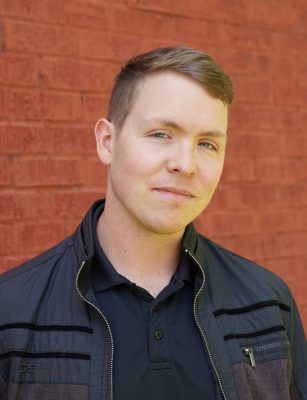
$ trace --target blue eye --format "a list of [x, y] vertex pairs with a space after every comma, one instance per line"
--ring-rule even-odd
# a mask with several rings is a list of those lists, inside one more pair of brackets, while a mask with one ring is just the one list
[[166, 133], [162, 132], [155, 132], [149, 135], [152, 137], [159, 138], [167, 138], [169, 137]]
[[217, 146], [210, 142], [206, 141], [202, 142], [201, 141], [200, 146], [201, 146], [206, 148], [210, 150], [215, 150], [215, 151], [217, 150]]

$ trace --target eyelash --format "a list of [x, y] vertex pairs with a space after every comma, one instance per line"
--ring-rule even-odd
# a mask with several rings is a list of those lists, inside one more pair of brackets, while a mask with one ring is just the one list
[[[218, 147], [214, 144], [208, 141], [204, 141], [199, 143], [201, 147], [203, 147], [210, 150], [217, 151], [218, 149]], [[170, 136], [166, 133], [162, 131], [158, 131], [150, 134], [151, 137], [163, 139], [168, 139], [169, 137]], [[207, 146], [208, 145], [210, 146]]]
[[[202, 142], [199, 144], [203, 146], [201, 147], [209, 148], [211, 150], [217, 151], [218, 150], [217, 146], [210, 142], [206, 141], [207, 142]], [[207, 145], [212, 146], [210, 148], [206, 146], [204, 145]]]
[[170, 136], [164, 132], [160, 131], [157, 132], [155, 132], [151, 134], [149, 135], [156, 138], [167, 138]]

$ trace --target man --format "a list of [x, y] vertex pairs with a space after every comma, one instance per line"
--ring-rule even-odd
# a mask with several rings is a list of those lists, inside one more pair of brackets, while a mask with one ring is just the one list
[[98, 156], [108, 169], [106, 199], [93, 205], [74, 234], [47, 252], [2, 276], [0, 283], [1, 318], [0, 333], [0, 400], [103, 399], [189, 399], [266, 400], [307, 399], [307, 355], [305, 338], [295, 303], [286, 285], [270, 272], [204, 238], [195, 231], [191, 223], [207, 206], [217, 186], [223, 168], [229, 107], [232, 100], [232, 86], [229, 77], [210, 57], [192, 49], [177, 47], [160, 49], [136, 57], [127, 63], [117, 77], [110, 102], [108, 116], [99, 120], [95, 128]]

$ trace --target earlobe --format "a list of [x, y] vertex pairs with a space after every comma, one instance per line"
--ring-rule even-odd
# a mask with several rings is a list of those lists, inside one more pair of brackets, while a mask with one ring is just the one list
[[114, 127], [112, 123], [105, 118], [100, 118], [97, 122], [95, 126], [95, 130], [96, 144], [97, 151], [100, 161], [107, 165], [111, 163], [112, 157], [112, 145], [114, 134]]

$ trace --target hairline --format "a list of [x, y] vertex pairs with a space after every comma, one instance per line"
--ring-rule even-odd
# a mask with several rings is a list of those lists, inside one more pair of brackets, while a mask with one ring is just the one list
[[183, 72], [171, 67], [165, 67], [157, 70], [145, 72], [142, 77], [141, 77], [136, 80], [133, 88], [132, 97], [130, 100], [130, 105], [127, 110], [126, 114], [119, 125], [109, 119], [113, 124], [115, 128], [116, 132], [120, 133], [127, 119], [136, 103], [137, 98], [140, 94], [140, 86], [145, 83], [146, 78], [152, 75], [161, 74], [168, 72], [181, 75], [186, 77], [199, 84], [202, 88], [210, 97], [214, 99], [219, 100], [226, 106], [227, 110], [227, 116], [229, 117], [230, 108], [230, 104], [216, 96], [212, 96], [207, 89], [206, 85], [202, 81], [198, 79], [194, 76], [192, 74]]

